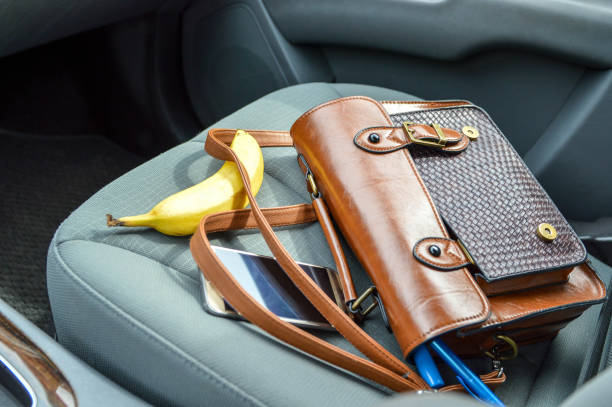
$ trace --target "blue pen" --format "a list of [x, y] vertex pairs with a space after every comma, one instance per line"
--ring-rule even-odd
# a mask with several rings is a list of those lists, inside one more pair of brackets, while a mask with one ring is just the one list
[[436, 338], [430, 341], [431, 348], [442, 358], [456, 374], [458, 379], [465, 388], [476, 398], [495, 406], [504, 406], [503, 402], [485, 385], [475, 373], [471, 371], [459, 357], [443, 342], [440, 339]]
[[431, 387], [436, 389], [443, 386], [444, 382], [431, 355], [428, 350], [426, 344], [422, 344], [414, 350], [413, 355], [414, 362], [420, 375], [427, 383]]

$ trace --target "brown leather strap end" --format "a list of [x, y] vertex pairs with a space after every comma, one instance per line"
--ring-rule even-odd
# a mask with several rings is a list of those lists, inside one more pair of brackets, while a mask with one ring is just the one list
[[393, 152], [412, 144], [416, 144], [450, 153], [460, 153], [468, 148], [470, 141], [467, 136], [452, 129], [446, 128], [442, 128], [436, 125], [429, 125], [413, 123], [407, 123], [404, 127], [381, 126], [364, 128], [355, 134], [354, 141], [355, 145], [364, 150], [373, 153], [381, 154]]
[[470, 265], [471, 261], [463, 251], [457, 241], [444, 237], [431, 237], [423, 239], [416, 243], [413, 249], [413, 254], [416, 259], [422, 263], [435, 270], [448, 271], [456, 270]]

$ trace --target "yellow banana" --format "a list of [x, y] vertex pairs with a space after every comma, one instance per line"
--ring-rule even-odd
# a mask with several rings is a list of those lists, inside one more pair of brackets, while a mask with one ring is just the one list
[[[249, 202], [237, 167], [234, 162], [226, 161], [218, 172], [205, 180], [191, 187], [170, 196], [161, 201], [147, 213], [115, 219], [111, 215], [107, 215], [107, 226], [143, 226], [153, 228], [164, 234], [177, 236], [193, 234], [203, 216], [210, 214], [227, 210], [244, 208]], [[258, 192], [263, 180], [264, 165], [262, 152], [258, 143], [251, 135], [242, 130], [238, 130], [230, 146], [236, 153], [248, 172], [254, 194]]]

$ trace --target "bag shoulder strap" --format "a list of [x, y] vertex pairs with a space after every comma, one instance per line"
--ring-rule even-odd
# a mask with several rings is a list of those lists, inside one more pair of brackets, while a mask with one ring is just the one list
[[[295, 225], [325, 219], [331, 223], [324, 201], [320, 197], [313, 200], [313, 204], [303, 204], [274, 208], [260, 208], [253, 196], [248, 175], [245, 168], [229, 145], [237, 130], [223, 129], [211, 129], [207, 138], [205, 148], [209, 154], [221, 160], [236, 162], [251, 205], [250, 209], [228, 211], [209, 215], [202, 219], [190, 243], [191, 251], [196, 262], [205, 276], [241, 315], [273, 336], [311, 355], [398, 392], [413, 390], [429, 390], [429, 386], [411, 369], [384, 348], [364, 331], [323, 292], [291, 257], [273, 231], [272, 227]], [[232, 276], [214, 252], [208, 239], [208, 233], [230, 230], [251, 229], [258, 228], [276, 259], [287, 275], [331, 325], [370, 360], [353, 354], [326, 342], [307, 332], [282, 320], [253, 299]], [[264, 147], [293, 146], [291, 136], [286, 132], [247, 130]], [[480, 377], [489, 385], [496, 385], [505, 382], [505, 375], [493, 372]], [[441, 390], [458, 390], [460, 386], [452, 385]], [[334, 255], [337, 266], [345, 260]], [[326, 240], [332, 244], [329, 235]], [[323, 230], [333, 230], [325, 226]]]
[[[221, 294], [240, 314], [272, 335], [307, 353], [397, 391], [429, 389], [427, 384], [411, 369], [374, 340], [331, 300], [299, 266], [284, 247], [274, 232], [269, 217], [275, 225], [302, 223], [304, 219], [311, 219], [314, 211], [311, 205], [262, 210], [254, 199], [248, 174], [236, 154], [228, 145], [230, 131], [222, 130], [211, 129], [207, 137], [205, 148], [210, 155], [221, 160], [235, 162], [239, 171], [251, 206], [250, 210], [235, 211], [210, 215], [203, 218], [191, 241], [191, 251], [201, 270]], [[231, 226], [256, 224], [271, 251], [281, 267], [297, 287], [332, 326], [370, 360], [352, 354], [326, 342], [309, 333], [282, 320], [260, 305], [244, 290], [214, 253], [207, 236], [208, 231], [219, 230], [220, 225]], [[275, 133], [271, 136], [265, 132], [248, 132], [268, 147], [270, 139], [277, 136], [286, 146], [290, 138], [288, 133]]]

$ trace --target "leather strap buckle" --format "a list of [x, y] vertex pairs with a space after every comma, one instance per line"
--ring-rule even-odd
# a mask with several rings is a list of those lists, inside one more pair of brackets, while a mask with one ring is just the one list
[[318, 198], [320, 195], [319, 191], [314, 179], [314, 176], [304, 156], [300, 153], [297, 158], [300, 165], [304, 167], [305, 173], [305, 178], [309, 187], [309, 191], [312, 199]]
[[[377, 290], [375, 286], [371, 286], [356, 299], [347, 303], [347, 307], [350, 312], [354, 314], [358, 314], [363, 317], [364, 317], [374, 310], [378, 305], [378, 301], [376, 300]], [[374, 298], [373, 302], [364, 310], [362, 310], [362, 305], [365, 300], [372, 295]]]
[[[518, 345], [513, 339], [506, 335], [500, 334], [494, 336], [498, 343], [499, 344], [494, 345], [492, 349], [489, 351], [484, 352], [484, 354], [494, 360], [500, 361], [511, 360], [517, 357], [518, 353]], [[501, 352], [501, 347], [508, 347], [510, 351], [503, 354]]]
[[403, 126], [411, 142], [415, 144], [441, 149], [446, 146], [447, 138], [439, 124], [435, 123], [431, 123], [430, 125], [434, 130], [438, 136], [438, 140], [430, 140], [420, 139], [414, 136], [415, 131], [409, 127], [417, 123], [407, 121], [402, 123]]

